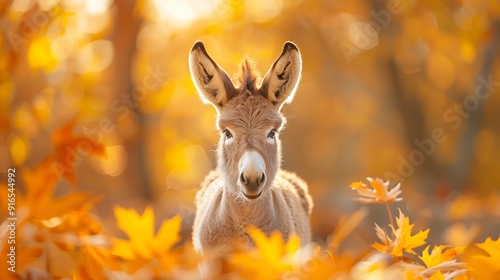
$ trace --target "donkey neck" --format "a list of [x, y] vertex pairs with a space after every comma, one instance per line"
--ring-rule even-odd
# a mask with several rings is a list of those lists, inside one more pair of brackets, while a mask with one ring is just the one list
[[224, 188], [219, 214], [224, 216], [226, 219], [230, 219], [233, 223], [244, 228], [250, 225], [260, 227], [271, 223], [276, 217], [275, 213], [276, 211], [273, 199], [273, 194], [268, 188], [261, 196], [254, 201], [250, 201], [243, 197], [243, 195], [235, 193], [234, 191], [228, 191], [227, 188]]

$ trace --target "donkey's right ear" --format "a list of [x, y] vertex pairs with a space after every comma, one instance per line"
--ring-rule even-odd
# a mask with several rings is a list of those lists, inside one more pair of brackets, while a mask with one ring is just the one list
[[189, 66], [192, 79], [203, 101], [212, 104], [218, 111], [235, 95], [236, 91], [234, 86], [231, 80], [224, 70], [217, 65], [210, 57], [206, 51], [204, 45], [201, 41], [196, 41], [190, 52], [189, 59]]

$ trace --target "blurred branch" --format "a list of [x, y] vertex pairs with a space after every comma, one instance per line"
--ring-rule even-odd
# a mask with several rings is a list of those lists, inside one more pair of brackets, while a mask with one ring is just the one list
[[[479, 130], [480, 122], [482, 118], [484, 109], [484, 103], [486, 100], [477, 99], [479, 104], [476, 110], [470, 112], [469, 117], [464, 120], [464, 129], [456, 147], [456, 158], [453, 165], [450, 168], [450, 178], [453, 189], [463, 190], [466, 184], [465, 180], [469, 176], [474, 154], [474, 144], [476, 136]], [[500, 20], [493, 23], [492, 31], [493, 37], [487, 46], [484, 53], [483, 64], [477, 77], [481, 77], [487, 79], [492, 73], [492, 69], [495, 58], [497, 54], [500, 42]], [[474, 95], [474, 91], [479, 88], [483, 91], [487, 91], [488, 89], [481, 85], [478, 79], [476, 79], [476, 83], [471, 95]]]

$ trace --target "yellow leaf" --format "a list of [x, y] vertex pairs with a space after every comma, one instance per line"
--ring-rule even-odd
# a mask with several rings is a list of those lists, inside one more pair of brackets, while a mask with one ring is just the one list
[[417, 254], [412, 249], [423, 245], [426, 243], [425, 240], [427, 238], [429, 230], [421, 231], [414, 235], [412, 235], [412, 230], [415, 224], [410, 224], [409, 219], [399, 210], [400, 216], [396, 219], [397, 225], [397, 229], [394, 229], [391, 224], [392, 233], [394, 237], [394, 240], [388, 237], [382, 229], [376, 225], [376, 231], [379, 238], [384, 244], [376, 243], [372, 244], [372, 247], [383, 253], [388, 253], [394, 256], [400, 257], [403, 255], [403, 251], [413, 254]]
[[125, 240], [118, 239], [114, 239], [113, 242], [113, 247], [111, 253], [112, 254], [120, 257], [127, 260], [132, 260], [135, 258], [135, 254], [129, 242]]
[[142, 257], [148, 259], [152, 257], [152, 250], [154, 247], [154, 216], [151, 208], [147, 206], [142, 216], [139, 216], [137, 212], [133, 209], [127, 209], [119, 207], [114, 207], [117, 222], [117, 226], [126, 233], [135, 252]]
[[429, 253], [430, 246], [428, 246], [423, 250], [422, 255], [418, 257], [423, 261], [428, 268], [436, 266], [446, 261], [454, 260], [458, 254], [461, 254], [465, 248], [465, 246], [460, 246], [453, 248], [449, 249], [445, 251], [443, 250], [448, 246], [438, 245], [440, 246], [435, 245], [432, 250], [430, 254]]
[[154, 264], [153, 270], [157, 275], [161, 271], [161, 275], [168, 274], [179, 262], [176, 252], [172, 251], [173, 246], [177, 244], [180, 239], [180, 233], [182, 218], [178, 215], [163, 222], [156, 236], [154, 232], [154, 214], [151, 207], [147, 207], [141, 216], [133, 209], [128, 209], [117, 206], [114, 209], [118, 227], [125, 232], [129, 240], [114, 239], [113, 246], [111, 254], [121, 258], [126, 261], [125, 264], [129, 272], [133, 273], [142, 267], [146, 265]]
[[406, 270], [405, 273], [405, 278], [403, 279], [408, 280], [417, 280], [422, 278], [417, 276], [416, 276], [414, 271], [410, 270]]
[[180, 215], [177, 215], [172, 218], [166, 221], [164, 221], [157, 233], [155, 241], [156, 245], [155, 247], [157, 252], [161, 254], [171, 249], [180, 239], [180, 234], [182, 218]]
[[430, 279], [428, 280], [445, 280], [445, 278], [441, 272], [442, 271], [438, 270], [428, 278]]
[[499, 236], [496, 241], [489, 237], [484, 241], [486, 242], [476, 244], [476, 246], [477, 246], [485, 251], [486, 251], [490, 258], [497, 260], [500, 260], [500, 236]]
[[497, 240], [493, 240], [490, 236], [482, 243], [475, 244], [476, 246], [483, 250], [484, 250], [485, 254], [478, 254], [473, 256], [468, 260], [468, 264], [471, 269], [470, 273], [477, 279], [485, 279], [489, 280], [500, 279], [500, 266], [499, 262], [500, 258], [500, 235]]
[[393, 255], [402, 256], [402, 250], [412, 254], [416, 253], [411, 249], [421, 246], [425, 244], [425, 239], [427, 238], [429, 230], [421, 231], [416, 234], [412, 236], [411, 234], [414, 224], [409, 224], [409, 218], [404, 216], [404, 214], [399, 209], [400, 215], [396, 220], [398, 228], [395, 232], [396, 240], [398, 240], [396, 247], [394, 248]]
[[255, 227], [249, 227], [247, 231], [255, 244], [255, 248], [246, 251], [233, 254], [231, 262], [239, 271], [243, 276], [254, 279], [268, 279], [281, 277], [283, 273], [292, 271], [296, 268], [294, 264], [294, 258], [289, 257], [297, 252], [300, 247], [300, 240], [298, 236], [294, 235], [290, 236], [289, 242], [285, 242], [280, 232], [274, 232], [268, 237], [259, 229]]
[[350, 188], [355, 189], [361, 188], [365, 188], [367, 187], [363, 182], [359, 181], [355, 182], [354, 182], [349, 185]]
[[299, 236], [294, 234], [294, 235], [291, 236], [288, 242], [285, 247], [285, 254], [292, 254], [296, 252], [300, 249], [301, 242]]

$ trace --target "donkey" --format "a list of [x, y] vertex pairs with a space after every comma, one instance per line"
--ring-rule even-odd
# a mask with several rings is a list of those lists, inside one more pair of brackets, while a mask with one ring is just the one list
[[226, 72], [211, 59], [201, 41], [197, 41], [192, 48], [189, 57], [189, 66], [192, 79], [203, 102], [214, 105], [218, 116], [216, 124], [221, 134], [217, 151], [217, 168], [206, 177], [196, 196], [196, 214], [193, 229], [193, 242], [195, 250], [200, 254], [223, 255], [233, 251], [236, 246], [249, 246], [253, 244], [245, 229], [252, 224], [268, 235], [274, 231], [280, 231], [286, 240], [293, 234], [297, 234], [304, 245], [311, 240], [310, 217], [313, 205], [306, 183], [294, 174], [281, 169], [281, 150], [278, 135], [284, 127], [286, 120], [280, 112], [284, 103], [290, 103], [295, 95], [301, 75], [302, 61], [299, 49], [291, 42], [286, 42], [282, 52], [261, 81], [251, 60], [245, 59], [242, 63], [237, 85], [233, 84]]

